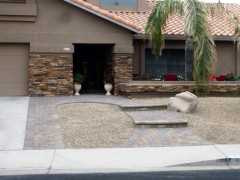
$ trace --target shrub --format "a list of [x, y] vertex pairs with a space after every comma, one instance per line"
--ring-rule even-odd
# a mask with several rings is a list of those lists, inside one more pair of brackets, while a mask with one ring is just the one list
[[132, 79], [132, 80], [139, 81], [153, 81], [154, 80], [154, 76], [150, 75], [148, 75], [142, 74], [144, 75], [137, 74], [133, 74]]
[[233, 75], [235, 74], [232, 73], [228, 73], [225, 79], [225, 81], [235, 81], [239, 80], [239, 77]]
[[85, 80], [84, 76], [81, 74], [75, 74], [74, 77], [74, 82], [78, 84], [80, 84], [84, 82]]
[[111, 74], [104, 76], [104, 83], [107, 83], [112, 84], [114, 82], [114, 78], [112, 74]]
[[179, 75], [177, 77], [177, 81], [184, 81], [185, 80], [184, 77], [183, 77]]

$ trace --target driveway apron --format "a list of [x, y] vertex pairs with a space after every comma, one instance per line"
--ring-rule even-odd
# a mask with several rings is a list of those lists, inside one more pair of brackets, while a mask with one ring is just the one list
[[25, 133], [26, 129], [27, 117], [28, 113], [29, 97], [0, 97], [0, 151], [11, 150], [22, 150], [24, 146]]

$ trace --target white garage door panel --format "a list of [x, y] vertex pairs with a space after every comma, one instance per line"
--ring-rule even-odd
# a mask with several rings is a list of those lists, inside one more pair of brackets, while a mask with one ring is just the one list
[[28, 94], [28, 69], [29, 49], [29, 45], [27, 44], [6, 44], [0, 43], [0, 96], [24, 96]]

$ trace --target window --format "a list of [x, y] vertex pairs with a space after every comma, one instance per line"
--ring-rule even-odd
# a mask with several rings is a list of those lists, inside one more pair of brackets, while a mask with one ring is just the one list
[[153, 54], [152, 53], [151, 49], [146, 49], [145, 54], [145, 62], [146, 74], [155, 75], [153, 76], [159, 77], [159, 76], [164, 74], [165, 73], [176, 73], [181, 76], [184, 76], [185, 72], [185, 50], [175, 49], [169, 49], [163, 50], [162, 55], [163, 56], [157, 57]]
[[26, 0], [0, 0], [0, 3], [26, 3]]
[[100, 5], [103, 6], [137, 6], [137, 0], [100, 0]]

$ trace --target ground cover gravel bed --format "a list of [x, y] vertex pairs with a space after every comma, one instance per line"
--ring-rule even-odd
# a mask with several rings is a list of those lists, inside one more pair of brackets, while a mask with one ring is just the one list
[[[198, 106], [197, 111], [191, 114], [182, 114], [188, 121], [188, 127], [198, 136], [205, 140], [213, 143], [224, 144], [240, 144], [240, 97], [200, 97]], [[139, 99], [140, 101], [166, 103], [168, 102], [169, 98], [150, 98], [146, 99]]]
[[117, 147], [130, 138], [134, 133], [134, 125], [132, 119], [121, 110], [118, 106], [106, 104], [92, 103], [73, 103], [69, 104], [62, 104], [57, 107], [58, 115], [60, 120], [61, 130], [63, 140], [65, 148], [112, 148]]

